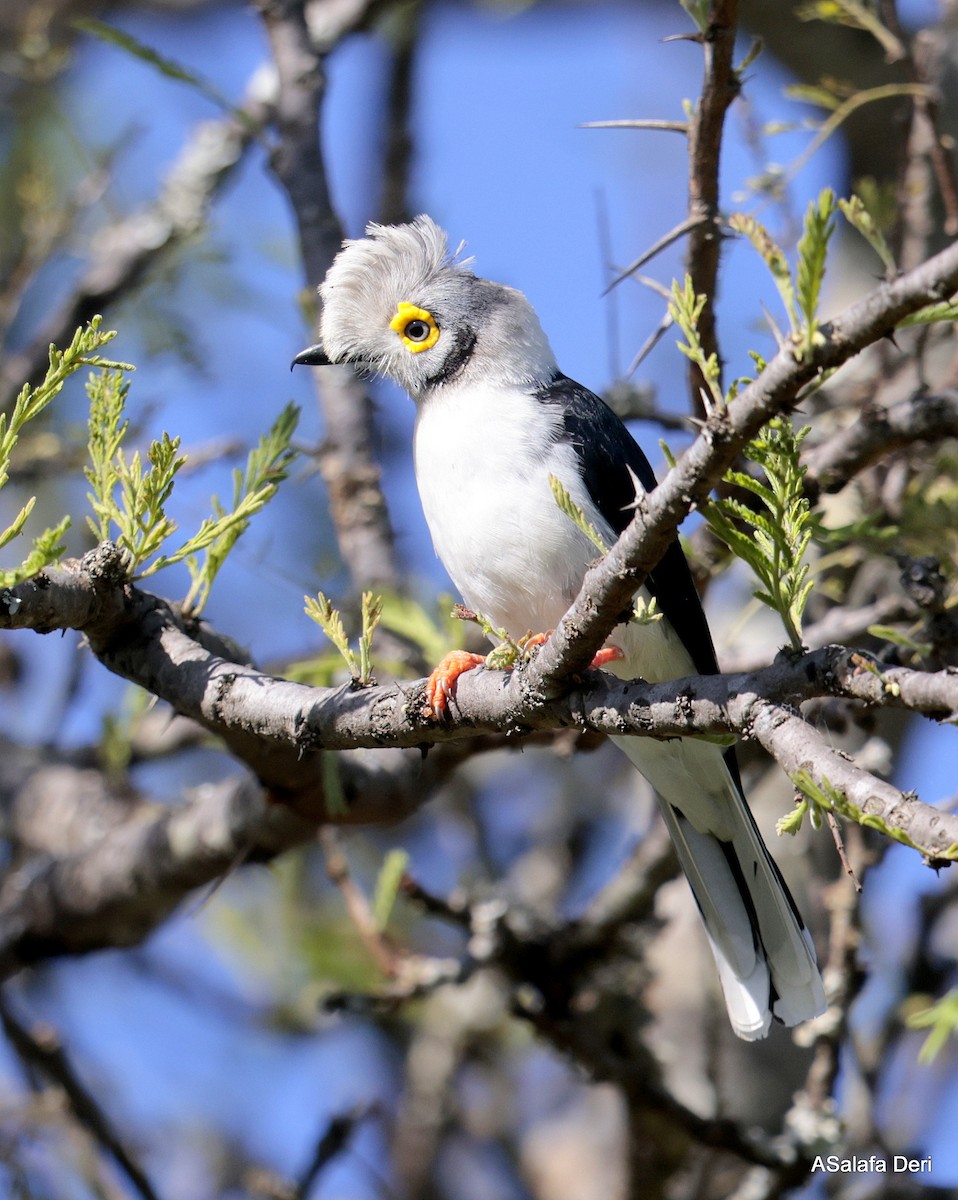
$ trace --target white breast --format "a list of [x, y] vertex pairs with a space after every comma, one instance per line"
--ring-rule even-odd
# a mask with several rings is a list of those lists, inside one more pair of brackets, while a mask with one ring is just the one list
[[[437, 390], [419, 410], [414, 445], [417, 484], [435, 550], [464, 601], [516, 638], [553, 629], [577, 595], [585, 571], [600, 556], [597, 549], [558, 508], [548, 478], [555, 474], [609, 546], [616, 538], [585, 490], [572, 446], [554, 439], [562, 422], [558, 411], [516, 390], [461, 387]], [[625, 652], [625, 659], [609, 668], [624, 678], [641, 677], [655, 682], [692, 673], [692, 660], [667, 620], [645, 625], [618, 626], [609, 640]]]
[[577, 592], [583, 573], [599, 555], [591, 543], [557, 507], [549, 483], [549, 474], [557, 475], [581, 507], [591, 508], [580, 481], [571, 447], [553, 440], [560, 423], [559, 415], [533, 397], [514, 390], [461, 387], [437, 390], [419, 412], [415, 438], [416, 477], [423, 507], [436, 552], [466, 603], [515, 636], [553, 628]]

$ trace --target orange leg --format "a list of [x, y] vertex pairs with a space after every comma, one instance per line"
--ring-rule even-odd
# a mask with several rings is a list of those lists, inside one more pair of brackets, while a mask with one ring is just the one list
[[426, 684], [426, 704], [423, 711], [426, 716], [438, 720], [442, 719], [454, 694], [456, 682], [461, 674], [485, 663], [485, 656], [464, 651], [452, 651], [444, 656], [428, 677]]
[[[624, 653], [618, 646], [610, 645], [599, 650], [590, 663], [590, 669], [600, 669], [611, 662], [621, 660], [625, 657]], [[524, 640], [522, 644], [525, 648], [544, 645], [554, 631], [551, 630], [547, 632], [535, 634]]]
[[618, 647], [614, 645], [610, 645], [599, 650], [594, 657], [590, 665], [591, 669], [599, 669], [614, 661], [618, 661], [625, 658], [624, 652]]

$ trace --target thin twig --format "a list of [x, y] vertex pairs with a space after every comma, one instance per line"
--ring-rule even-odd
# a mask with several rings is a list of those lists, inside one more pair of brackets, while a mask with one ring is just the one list
[[368, 899], [353, 879], [347, 859], [341, 847], [337, 833], [332, 826], [323, 826], [319, 832], [318, 839], [325, 861], [327, 876], [340, 893], [350, 918], [361, 940], [373, 958], [378, 969], [389, 978], [395, 977], [399, 968], [399, 956], [384, 935], [377, 922]]
[[0, 996], [0, 1022], [9, 1041], [25, 1065], [39, 1071], [63, 1091], [77, 1120], [86, 1129], [105, 1152], [109, 1154], [143, 1200], [160, 1200], [142, 1168], [134, 1159], [113, 1126], [105, 1111], [90, 1091], [79, 1079], [55, 1031], [50, 1026], [30, 1030], [15, 1017], [5, 999]]
[[603, 295], [607, 295], [610, 291], [636, 272], [649, 261], [678, 240], [699, 227], [707, 223], [709, 219], [701, 216], [690, 216], [656, 240], [648, 249], [641, 254], [627, 267], [622, 270], [603, 291]]
[[688, 134], [688, 122], [659, 119], [629, 119], [597, 121], [580, 123], [577, 127], [585, 129], [608, 129], [612, 128], [649, 130], [656, 131], [667, 131]]

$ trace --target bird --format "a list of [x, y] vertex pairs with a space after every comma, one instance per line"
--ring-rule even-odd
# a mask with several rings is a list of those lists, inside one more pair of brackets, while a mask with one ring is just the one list
[[[513, 639], [548, 636], [569, 608], [598, 552], [586, 533], [559, 508], [550, 478], [558, 479], [573, 502], [609, 547], [631, 521], [638, 491], [652, 492], [657, 482], [649, 461], [625, 425], [595, 393], [563, 374], [533, 306], [518, 289], [477, 276], [461, 245], [451, 253], [446, 232], [425, 214], [406, 224], [368, 224], [364, 237], [345, 240], [320, 286], [319, 341], [296, 356], [292, 365], [352, 365], [371, 377], [387, 376], [408, 394], [416, 408], [413, 454], [418, 492], [435, 551], [465, 603]], [[734, 751], [703, 739], [618, 736], [613, 739], [650, 784], [704, 923], [732, 1028], [744, 1040], [764, 1038], [774, 1020], [789, 1027], [821, 1014], [827, 1003], [812, 940], [746, 802]], [[639, 593], [659, 619], [625, 619], [615, 630], [596, 661], [622, 678], [659, 682], [718, 671], [713, 641], [686, 559], [676, 537]], [[445, 659], [430, 678], [430, 701], [439, 716], [460, 672], [484, 661], [479, 655]]]

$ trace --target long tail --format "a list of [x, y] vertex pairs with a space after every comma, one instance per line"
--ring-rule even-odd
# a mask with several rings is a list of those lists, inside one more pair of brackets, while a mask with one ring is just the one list
[[812, 943], [782, 876], [765, 846], [749, 808], [718, 747], [702, 740], [679, 738], [663, 741], [646, 738], [618, 738], [614, 739], [658, 793], [661, 810], [704, 921], [717, 966], [731, 1023], [737, 1035], [751, 1041], [767, 1036], [772, 1018], [790, 1026], [822, 1013], [827, 1002]]

